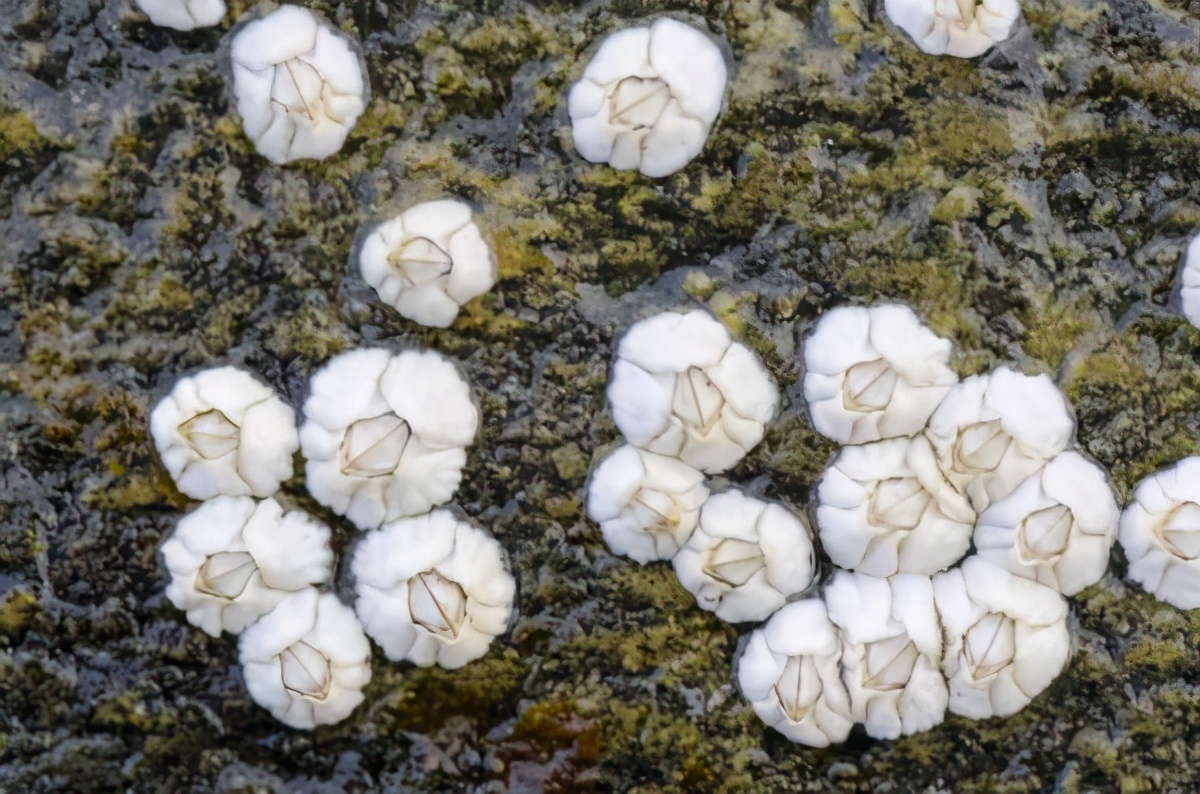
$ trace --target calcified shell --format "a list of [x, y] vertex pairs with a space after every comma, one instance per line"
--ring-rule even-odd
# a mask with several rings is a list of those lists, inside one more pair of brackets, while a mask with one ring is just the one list
[[767, 422], [774, 416], [780, 395], [769, 373], [750, 350], [732, 340], [723, 325], [701, 310], [684, 313], [666, 312], [634, 324], [619, 343], [607, 391], [616, 425], [632, 445], [657, 453], [678, 458], [694, 468], [711, 474], [731, 467], [762, 440]]
[[356, 551], [350, 568], [357, 581], [356, 609], [369, 635], [380, 645], [391, 660], [408, 660], [425, 667], [435, 664], [453, 670], [485, 654], [493, 638], [507, 630], [515, 594], [515, 582], [507, 569], [502, 548], [489, 534], [443, 509], [425, 515], [393, 522], [367, 535]]
[[1133, 501], [1126, 507], [1120, 518], [1119, 539], [1129, 563], [1128, 576], [1158, 598], [1182, 609], [1200, 609], [1200, 458], [1188, 457], [1173, 466], [1142, 479], [1135, 490]]
[[342, 604], [331, 594], [319, 594], [310, 587], [290, 596], [242, 634], [239, 644], [239, 657], [247, 687], [253, 699], [280, 721], [294, 728], [309, 729], [319, 725], [336, 723], [348, 716], [363, 699], [362, 688], [371, 680], [370, 646], [352, 609]]
[[178, 380], [172, 391], [156, 405], [150, 417], [151, 433], [162, 462], [182, 493], [196, 499], [208, 499], [221, 495], [270, 497], [293, 472], [293, 456], [299, 445], [293, 410], [267, 386], [249, 374], [232, 366], [206, 370]]
[[830, 622], [824, 603], [814, 598], [788, 604], [777, 612], [762, 626], [753, 631], [737, 664], [736, 678], [740, 688], [761, 720], [793, 741], [816, 747], [823, 747], [846, 740], [854, 721], [849, 696], [841, 679], [839, 663], [843, 647], [836, 627]]
[[680, 582], [696, 596], [699, 606], [730, 622], [762, 620], [811, 586], [815, 571], [815, 557], [810, 531], [801, 517], [781, 505], [756, 499], [735, 489], [711, 496], [700, 511], [699, 523], [688, 542], [674, 557], [674, 567]]
[[648, 27], [626, 29], [606, 37], [579, 81], [570, 90], [568, 101], [575, 145], [580, 154], [591, 162], [605, 162], [617, 169], [637, 169], [647, 176], [662, 177], [681, 169], [702, 150], [710, 129], [721, 108], [728, 74], [721, 50], [707, 35], [683, 23], [664, 17]]
[[333, 562], [329, 528], [301, 511], [285, 512], [273, 498], [258, 502], [248, 497], [218, 497], [208, 501], [182, 519], [161, 550], [172, 578], [165, 593], [170, 601], [187, 614], [189, 622], [215, 637], [223, 630], [237, 634], [293, 592], [328, 581]]
[[231, 47], [233, 90], [247, 136], [253, 141], [260, 154], [278, 164], [306, 158], [323, 159], [339, 151], [365, 106], [366, 86], [356, 44], [303, 7], [284, 5], [275, 11], [245, 25], [234, 37]]
[[474, 440], [480, 416], [471, 396], [470, 388], [454, 365], [437, 353], [408, 351], [395, 355], [380, 349], [363, 349], [337, 355], [314, 375], [304, 412], [307, 419], [299, 434], [305, 458], [308, 489], [316, 499], [366, 530], [398, 518], [421, 514], [449, 500], [459, 485], [466, 459], [465, 447]]
[[1008, 38], [1020, 13], [1019, 0], [884, 0], [885, 12], [891, 21], [910, 35], [921, 50], [930, 54], [972, 58], [983, 54], [997, 43]]
[[365, 241], [359, 259], [362, 275], [384, 302], [392, 306], [403, 316], [423, 325], [448, 328], [457, 316], [460, 306], [490, 289], [496, 281], [496, 264], [490, 249], [473, 221], [470, 206], [458, 201], [442, 200], [419, 204], [377, 227]]
[[700, 508], [708, 497], [703, 473], [676, 459], [626, 445], [618, 449], [602, 461], [590, 477], [587, 493], [587, 511], [590, 518], [599, 524], [605, 540], [614, 553], [628, 556], [642, 563], [673, 558], [681, 546], [687, 543], [699, 521]]
[[805, 367], [804, 392], [815, 429], [839, 442], [858, 444], [894, 437], [909, 436], [919, 432], [958, 378], [948, 366], [951, 344], [925, 327], [909, 307], [885, 304], [867, 308], [844, 307], [831, 310], [820, 319], [804, 346]]

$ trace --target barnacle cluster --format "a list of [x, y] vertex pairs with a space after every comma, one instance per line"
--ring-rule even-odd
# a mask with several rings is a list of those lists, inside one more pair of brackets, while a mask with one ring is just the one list
[[925, 327], [909, 307], [886, 305], [833, 309], [820, 320], [805, 342], [803, 390], [815, 428], [846, 445], [835, 455], [814, 493], [816, 525], [823, 547], [838, 570], [814, 597], [815, 547], [801, 515], [734, 490], [711, 495], [702, 475], [731, 467], [760, 439], [778, 400], [768, 374], [752, 354], [738, 352], [722, 327], [701, 313], [659, 315], [634, 326], [619, 343], [608, 390], [616, 424], [630, 442], [597, 465], [588, 488], [588, 509], [612, 549], [642, 562], [671, 558], [679, 578], [703, 607], [732, 622], [768, 620], [751, 633], [737, 667], [737, 682], [761, 719], [793, 740], [818, 747], [844, 741], [856, 722], [878, 739], [929, 730], [951, 712], [976, 718], [1013, 714], [1046, 688], [1066, 664], [1070, 650], [1066, 598], [1102, 577], [1117, 530], [1118, 510], [1103, 470], [1070, 447], [1075, 424], [1065, 400], [1046, 376], [1026, 376], [1005, 367], [961, 381], [948, 366], [952, 347]]
[[224, 631], [240, 635], [239, 654], [250, 695], [280, 721], [300, 729], [342, 720], [360, 703], [371, 674], [368, 634], [378, 640], [390, 658], [456, 668], [484, 654], [493, 638], [507, 630], [516, 586], [507, 570], [503, 549], [487, 532], [445, 510], [430, 511], [451, 498], [459, 483], [467, 445], [474, 439], [480, 417], [467, 383], [452, 363], [433, 352], [360, 349], [337, 356], [313, 376], [299, 441], [307, 461], [307, 483], [314, 497], [364, 530], [386, 525], [360, 542], [350, 565], [359, 587], [355, 609], [344, 605], [335, 593], [326, 591], [334, 566], [330, 527], [300, 510], [287, 510], [273, 497], [292, 474], [292, 458], [298, 444], [293, 411], [275, 392], [244, 371], [226, 366], [181, 379], [151, 414], [152, 431], [165, 466], [185, 493], [207, 501], [183, 518], [161, 549], [171, 577], [166, 596], [196, 625], [215, 637]]

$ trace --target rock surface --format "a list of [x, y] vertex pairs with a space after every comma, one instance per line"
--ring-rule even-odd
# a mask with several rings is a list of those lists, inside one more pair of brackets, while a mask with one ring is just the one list
[[[1139, 477], [1200, 449], [1200, 337], [1171, 304], [1180, 254], [1200, 222], [1200, 11], [1197, 0], [1028, 2], [1013, 37], [976, 62], [925, 56], [883, 19], [880, 4], [848, 0], [619, 0], [581, 5], [545, 0], [306, 2], [363, 43], [373, 97], [338, 157], [279, 168], [257, 155], [233, 114], [224, 61], [230, 27], [250, 6], [236, 1], [220, 26], [184, 34], [153, 27], [128, 2], [0, 0], [0, 789], [25, 792], [152, 792], [968, 790], [1034, 791], [1193, 790], [1200, 788], [1200, 612], [1183, 613], [1126, 584], [1119, 550], [1103, 580], [1070, 600], [1076, 654], [1051, 688], [1015, 717], [978, 722], [952, 716], [930, 732], [888, 742], [853, 733], [848, 743], [817, 752], [793, 746], [758, 721], [731, 681], [741, 631], [696, 608], [666, 563], [645, 567], [612, 556], [580, 506], [587, 469], [619, 441], [602, 403], [614, 337], [650, 312], [705, 304], [758, 353], [786, 390], [785, 412], [728, 479], [803, 508], [834, 446], [810, 429], [799, 401], [797, 347], [821, 311], [848, 301], [902, 300], [956, 346], [952, 365], [962, 377], [1005, 363], [1053, 376], [1077, 414], [1081, 447], [1110, 470], [1121, 503]], [[295, 407], [304, 400], [307, 378], [335, 353], [366, 342], [432, 347], [461, 362], [481, 402], [484, 429], [471, 450], [458, 505], [495, 534], [512, 559], [521, 617], [482, 660], [453, 672], [388, 663], [378, 651], [365, 702], [347, 721], [306, 734], [285, 728], [250, 701], [231, 638], [208, 639], [167, 603], [159, 546], [187, 504], [154, 458], [146, 413], [182, 372], [229, 362], [258, 372]], [[564, 93], [603, 34], [667, 11], [727, 39], [737, 63], [727, 104], [699, 158], [663, 181], [584, 162], [572, 149]], [[417, 202], [447, 195], [477, 204], [498, 256], [499, 282], [444, 330], [417, 327], [381, 304], [349, 264], [363, 226]], [[307, 497], [297, 476], [284, 495], [330, 523], [340, 553], [356, 531]]]

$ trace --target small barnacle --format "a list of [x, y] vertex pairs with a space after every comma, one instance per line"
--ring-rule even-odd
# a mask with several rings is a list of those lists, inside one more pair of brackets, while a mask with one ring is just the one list
[[496, 263], [491, 251], [472, 219], [471, 209], [460, 201], [442, 200], [419, 204], [377, 227], [365, 240], [359, 258], [361, 274], [383, 301], [392, 306], [403, 316], [423, 325], [447, 328], [453, 323], [461, 305], [489, 290], [496, 281]]
[[310, 395], [303, 406], [306, 420], [299, 434], [306, 461], [307, 488], [316, 499], [366, 530], [401, 517], [420, 514], [449, 500], [459, 484], [466, 459], [465, 447], [473, 441], [480, 419], [468, 385], [454, 365], [436, 353], [408, 351], [395, 355], [380, 349], [353, 350], [335, 357], [313, 376]]
[[171, 28], [182, 31], [190, 31], [196, 28], [214, 26], [220, 22], [227, 10], [224, 0], [135, 0], [135, 4], [147, 15], [152, 23], [158, 26]]
[[804, 392], [814, 427], [823, 434], [842, 443], [860, 444], [883, 439], [917, 434], [958, 379], [948, 365], [951, 347], [949, 341], [936, 336], [924, 326], [910, 308], [897, 305], [881, 305], [868, 308], [846, 307], [836, 308], [822, 317], [804, 344], [805, 375]]
[[780, 396], [770, 375], [749, 349], [733, 341], [724, 327], [703, 311], [695, 310], [685, 314], [666, 312], [634, 324], [620, 341], [608, 387], [608, 397], [617, 426], [633, 446], [676, 458], [705, 473], [724, 472], [762, 440], [766, 424], [774, 415]]
[[1074, 434], [1075, 423], [1063, 395], [1046, 375], [1027, 376], [1003, 366], [988, 374], [972, 376], [953, 388], [931, 417], [925, 431], [915, 437], [908, 449], [907, 463], [930, 491], [939, 491], [947, 484], [965, 496], [976, 511], [982, 511], [991, 503], [1008, 495], [1025, 479], [1066, 448]]
[[368, 634], [381, 646], [388, 657], [397, 661], [406, 659], [424, 667], [435, 664], [453, 670], [485, 654], [494, 637], [504, 632], [511, 617], [516, 584], [506, 567], [504, 553], [498, 542], [484, 531], [442, 509], [425, 515], [395, 521], [367, 535], [355, 553], [350, 568], [357, 581], [358, 596], [355, 606]]
[[843, 448], [827, 468], [818, 487], [816, 518], [821, 540], [832, 561], [840, 567], [882, 577], [900, 573], [931, 574], [951, 566], [968, 552], [975, 513], [966, 499], [947, 483], [935, 483], [936, 490], [930, 488], [906, 462], [912, 441], [902, 438]]
[[949, 685], [949, 709], [954, 713], [977, 719], [1014, 714], [1046, 688], [1063, 669], [1069, 657], [1070, 640], [1066, 624], [1067, 603], [1059, 593], [1031, 579], [1021, 578], [979, 557], [971, 557], [956, 569], [939, 574], [933, 578], [935, 601], [944, 629], [945, 644], [942, 668]]
[[927, 53], [938, 55], [944, 54], [962, 58], [971, 58], [981, 55], [997, 43], [1008, 38], [1020, 13], [1019, 0], [885, 0], [884, 8], [889, 19], [910, 35], [921, 50]]
[[625, 445], [604, 459], [592, 474], [587, 488], [587, 511], [590, 518], [599, 524], [606, 542], [613, 552], [628, 556], [641, 563], [672, 558], [691, 536], [699, 520], [699, 512], [708, 495], [703, 473], [676, 459]]
[[762, 620], [810, 587], [815, 574], [815, 557], [810, 531], [800, 516], [777, 504], [761, 501], [734, 490], [711, 496], [700, 510], [698, 525], [687, 542], [674, 557], [674, 567], [681, 584], [696, 596], [699, 606], [730, 622]]
[[286, 4], [270, 14], [249, 23], [234, 36], [231, 48], [234, 93], [247, 135], [262, 155], [278, 165], [304, 158], [324, 159], [339, 150], [365, 107], [366, 85], [356, 45], [347, 37], [321, 21], [311, 10]]
[[1064, 452], [1052, 459], [1045, 467], [1026, 478], [1010, 495], [993, 503], [980, 514], [974, 532], [974, 542], [980, 556], [1020, 576], [1033, 579], [1069, 596], [1098, 581], [1106, 571], [1112, 545], [1116, 537], [1120, 512], [1102, 469], [1076, 452]]
[[902, 573], [885, 579], [840, 570], [826, 588], [825, 597], [831, 621], [840, 629], [843, 642], [841, 663], [855, 721], [863, 723], [869, 736], [891, 739], [929, 729], [943, 721], [949, 697], [946, 682], [941, 673], [943, 650], [942, 635], [930, 577]]
[[163, 463], [182, 493], [196, 499], [207, 499], [220, 495], [267, 497], [275, 493], [293, 471], [292, 457], [298, 447], [294, 413], [271, 389], [246, 372], [232, 366], [203, 371], [178, 381], [171, 392], [156, 405], [150, 417], [151, 432]]
[[187, 613], [189, 622], [215, 637], [223, 631], [239, 633], [291, 593], [329, 580], [333, 562], [329, 528], [301, 511], [285, 512], [274, 499], [257, 501], [249, 497], [222, 496], [209, 500], [181, 520], [161, 549], [172, 578], [165, 593], [174, 605]]
[[579, 80], [570, 90], [568, 101], [575, 145], [581, 156], [592, 162], [605, 162], [617, 169], [637, 169], [647, 176], [662, 177], [677, 171], [698, 155], [721, 108], [727, 81], [727, 67], [720, 48], [705, 34], [684, 23], [664, 18], [647, 27], [631, 28], [607, 36]]
[[1132, 501], [1121, 514], [1118, 539], [1129, 562], [1128, 576], [1156, 597], [1181, 609], [1200, 609], [1200, 458], [1189, 457], [1168, 468], [1144, 478], [1136, 487]]
[[762, 626], [754, 630], [737, 665], [736, 677], [739, 687], [760, 719], [792, 741], [815, 747], [824, 747], [846, 740], [854, 721], [849, 695], [842, 681], [840, 667], [842, 644], [837, 629], [829, 619], [825, 604], [817, 599], [808, 599], [784, 605]]
[[253, 699], [280, 721], [294, 728], [306, 729], [343, 720], [363, 699], [362, 689], [371, 679], [369, 643], [353, 610], [339, 602], [333, 594], [320, 594], [314, 589], [308, 588], [289, 596], [241, 635], [239, 643], [239, 657], [247, 687]]

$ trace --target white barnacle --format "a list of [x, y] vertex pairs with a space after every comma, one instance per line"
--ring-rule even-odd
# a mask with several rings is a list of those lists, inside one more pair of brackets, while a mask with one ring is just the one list
[[607, 163], [616, 169], [637, 169], [649, 177], [663, 177], [681, 169], [701, 151], [722, 104], [727, 80], [727, 67], [721, 50], [706, 34], [682, 22], [663, 17], [650, 26], [622, 30], [607, 37], [589, 63], [580, 81], [573, 85], [567, 98], [576, 149], [587, 161]]
[[270, 14], [246, 24], [233, 38], [231, 49], [234, 94], [247, 136], [253, 141], [260, 154], [278, 165], [304, 158], [323, 159], [339, 151], [365, 106], [366, 84], [355, 42], [318, 18], [311, 10], [286, 4]]
[[154, 25], [171, 28], [182, 31], [190, 31], [197, 28], [213, 26], [219, 23], [226, 13], [226, 6], [224, 0], [135, 0], [136, 5], [146, 14]]
[[804, 393], [815, 429], [841, 443], [859, 444], [892, 437], [910, 436], [920, 431], [958, 378], [948, 366], [951, 344], [925, 327], [910, 308], [899, 305], [881, 305], [870, 307], [839, 307], [822, 316], [804, 345], [805, 368]]
[[849, 696], [840, 675], [842, 644], [837, 628], [830, 622], [824, 603], [816, 598], [786, 604], [764, 624], [753, 631], [737, 664], [736, 677], [741, 690], [760, 719], [792, 741], [815, 747], [823, 747], [846, 740], [854, 721]]
[[684, 313], [666, 312], [634, 324], [619, 342], [607, 392], [615, 422], [630, 444], [658, 453], [679, 458], [689, 465], [709, 474], [729, 469], [762, 440], [766, 423], [774, 416], [779, 399], [778, 390], [766, 369], [748, 348], [732, 340], [724, 326], [701, 310]]
[[505, 631], [513, 610], [515, 583], [506, 566], [503, 548], [490, 534], [442, 509], [425, 515], [396, 521], [366, 535], [354, 555], [350, 568], [357, 581], [356, 609], [366, 630], [391, 660], [409, 660], [420, 666], [438, 665], [454, 670], [484, 655], [493, 639]]
[[830, 620], [839, 628], [843, 639], [841, 663], [855, 721], [864, 724], [868, 734], [876, 738], [892, 739], [930, 729], [943, 721], [950, 694], [942, 674], [943, 641], [931, 580], [926, 576], [900, 574], [886, 579], [840, 570], [826, 587], [825, 596]]
[[207, 499], [220, 495], [268, 497], [293, 473], [293, 456], [299, 445], [293, 410], [267, 386], [248, 373], [232, 366], [206, 370], [178, 380], [171, 392], [156, 405], [150, 417], [150, 430], [161, 460], [181, 492], [195, 499]]
[[1020, 576], [1033, 579], [1069, 596], [1098, 581], [1106, 570], [1112, 545], [1116, 537], [1120, 512], [1103, 470], [1080, 454], [1068, 451], [1058, 455], [1043, 468], [1026, 478], [1011, 494], [993, 503], [979, 516], [974, 533], [974, 543], [980, 556]]
[[1192, 239], [1187, 248], [1184, 256], [1179, 278], [1180, 288], [1180, 295], [1183, 313], [1192, 325], [1200, 327], [1200, 233]]
[[698, 525], [689, 540], [674, 557], [675, 572], [683, 586], [695, 595], [699, 606], [728, 622], [761, 621], [811, 586], [815, 573], [815, 557], [810, 531], [800, 516], [781, 505], [756, 499], [735, 489], [711, 496], [701, 508]]
[[931, 417], [927, 429], [915, 438], [909, 448], [908, 463], [930, 490], [942, 488], [946, 482], [968, 498], [976, 511], [983, 511], [989, 504], [1010, 494], [1022, 481], [1068, 447], [1076, 425], [1064, 397], [1047, 375], [1027, 376], [1003, 366], [988, 374], [972, 376], [954, 387]]
[[1159, 599], [1182, 609], [1200, 609], [1200, 457], [1188, 457], [1169, 468], [1157, 472], [1141, 480], [1133, 493], [1133, 500], [1125, 509], [1120, 518], [1119, 541], [1129, 562], [1128, 577]]
[[919, 48], [926, 53], [964, 58], [972, 58], [983, 54], [995, 44], [1008, 38], [1020, 13], [1019, 0], [885, 0], [884, 7], [888, 18], [912, 37]]
[[1070, 639], [1066, 623], [1068, 605], [1062, 595], [1040, 583], [1015, 575], [983, 559], [971, 557], [961, 567], [933, 577], [935, 600], [943, 624], [945, 643], [943, 670], [950, 687], [949, 711], [976, 719], [1011, 715], [1022, 708], [1047, 687], [1063, 669], [1069, 657]]
[[162, 551], [171, 579], [165, 594], [176, 607], [186, 612], [189, 622], [215, 637], [223, 631], [239, 633], [293, 592], [326, 582], [331, 576], [333, 561], [329, 528], [302, 511], [285, 512], [274, 499], [258, 501], [251, 498], [222, 496], [209, 500], [180, 520], [171, 537], [163, 544]]
[[587, 491], [587, 511], [590, 518], [599, 524], [605, 540], [611, 550], [642, 563], [673, 558], [681, 546], [687, 543], [699, 521], [699, 511], [710, 493], [705, 486], [703, 473], [676, 459], [626, 445], [613, 452], [598, 465], [590, 478]]
[[360, 349], [337, 355], [312, 377], [310, 394], [303, 407], [306, 420], [299, 435], [306, 462], [307, 487], [316, 499], [365, 530], [405, 516], [417, 515], [449, 500], [459, 485], [466, 460], [465, 447], [474, 440], [480, 418], [466, 381], [453, 364], [435, 352], [406, 351], [396, 355], [382, 349]]
[[276, 719], [294, 728], [306, 729], [343, 720], [363, 699], [362, 689], [371, 679], [369, 643], [353, 610], [340, 602], [334, 594], [319, 594], [315, 589], [309, 588], [289, 596], [240, 636], [239, 658], [247, 688], [252, 698]]
[[975, 515], [969, 503], [949, 485], [935, 483], [931, 489], [907, 463], [910, 439], [891, 439], [866, 445], [843, 447], [825, 471], [818, 487], [816, 518], [822, 544], [833, 562], [840, 567], [882, 577], [898, 573], [931, 574], [951, 566], [968, 552]]
[[460, 201], [440, 200], [416, 205], [376, 228], [365, 240], [359, 258], [361, 272], [366, 282], [375, 289], [381, 300], [392, 306], [403, 316], [423, 325], [448, 328], [454, 321], [461, 305], [490, 289], [495, 283], [497, 272], [494, 256], [472, 219], [471, 207]]

